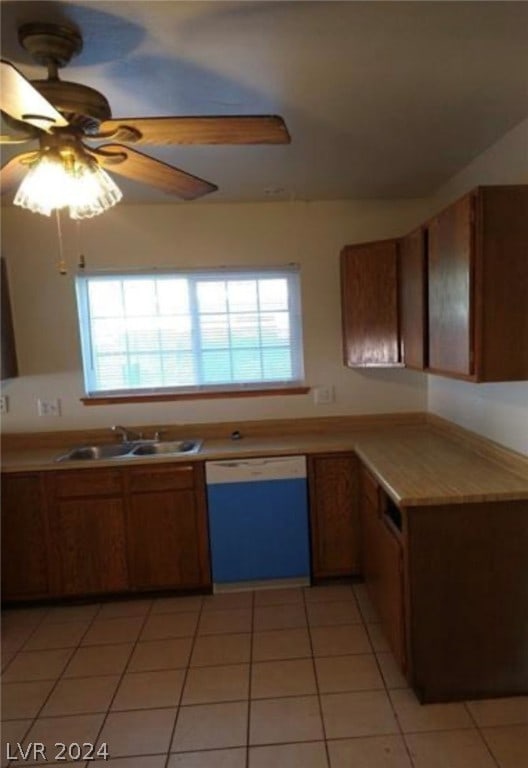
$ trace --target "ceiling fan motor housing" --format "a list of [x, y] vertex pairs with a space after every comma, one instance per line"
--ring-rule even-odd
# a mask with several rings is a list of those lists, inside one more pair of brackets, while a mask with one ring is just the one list
[[108, 100], [100, 93], [94, 89], [81, 84], [59, 80], [57, 69], [66, 66], [72, 57], [80, 53], [83, 45], [82, 38], [77, 30], [70, 26], [44, 23], [29, 23], [21, 26], [18, 33], [20, 43], [28, 52], [35, 61], [48, 67], [48, 79], [31, 81], [35, 88], [59, 111], [64, 115], [71, 125], [87, 133], [96, 133], [100, 123], [112, 117]]

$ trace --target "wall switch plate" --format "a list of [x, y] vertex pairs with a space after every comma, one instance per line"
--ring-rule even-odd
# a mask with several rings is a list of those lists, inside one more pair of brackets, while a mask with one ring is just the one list
[[9, 404], [8, 397], [4, 395], [5, 396], [0, 396], [0, 414], [4, 414], [8, 413], [9, 408]]
[[314, 403], [317, 405], [329, 404], [334, 402], [334, 387], [330, 385], [331, 386], [323, 386], [314, 388], [313, 393], [314, 399]]
[[39, 416], [46, 416], [57, 417], [61, 415], [60, 400], [59, 398], [47, 400], [39, 398], [37, 401], [37, 408]]

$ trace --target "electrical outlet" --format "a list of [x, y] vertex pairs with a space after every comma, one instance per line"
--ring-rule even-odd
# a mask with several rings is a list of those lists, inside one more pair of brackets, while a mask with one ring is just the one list
[[60, 400], [59, 398], [54, 399], [46, 400], [39, 398], [37, 401], [37, 408], [39, 416], [44, 416], [57, 417], [61, 415]]
[[334, 390], [333, 386], [329, 385], [330, 386], [323, 386], [314, 388], [314, 401], [316, 405], [330, 404], [330, 403], [334, 402]]
[[4, 395], [5, 396], [0, 396], [0, 414], [4, 414], [8, 413], [9, 408], [9, 404], [8, 397]]

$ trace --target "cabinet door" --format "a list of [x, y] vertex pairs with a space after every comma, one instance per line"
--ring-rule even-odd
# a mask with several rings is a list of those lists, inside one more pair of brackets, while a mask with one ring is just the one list
[[0, 273], [1, 296], [0, 304], [1, 316], [1, 333], [0, 356], [0, 380], [4, 380], [18, 376], [18, 368], [13, 325], [9, 290], [7, 276], [7, 271], [4, 258], [0, 258], [0, 263], [1, 275]]
[[314, 578], [320, 578], [350, 574], [359, 572], [359, 528], [358, 505], [358, 462], [354, 454], [336, 455], [310, 457], [309, 464], [310, 507], [311, 530], [312, 572]]
[[173, 466], [158, 470], [136, 470], [128, 476], [129, 488], [127, 522], [128, 556], [130, 578], [132, 586], [139, 589], [158, 588], [193, 588], [204, 587], [210, 584], [207, 529], [203, 477], [199, 469], [188, 466]]
[[362, 566], [363, 576], [371, 599], [379, 615], [382, 626], [390, 646], [402, 669], [405, 669], [405, 622], [403, 580], [403, 549], [397, 533], [383, 513], [383, 497], [374, 480], [363, 468], [361, 474], [361, 500], [360, 504], [361, 522]]
[[398, 251], [397, 239], [381, 241], [344, 247], [341, 256], [341, 281], [344, 364], [350, 367], [401, 365], [400, 345], [399, 340], [397, 267]]
[[419, 228], [402, 239], [400, 243], [400, 271], [399, 275], [400, 285], [400, 312], [402, 347], [403, 358], [406, 367], [423, 370], [427, 363], [427, 313], [425, 231]]
[[467, 195], [433, 219], [428, 225], [428, 294], [429, 316], [429, 366], [431, 370], [465, 376], [473, 375], [473, 354], [474, 348], [473, 329], [472, 280], [473, 258], [473, 196]]
[[54, 573], [57, 592], [62, 595], [84, 595], [102, 593], [122, 592], [128, 588], [128, 580], [125, 551], [124, 513], [122, 497], [95, 497], [89, 498], [75, 498], [55, 500], [54, 507], [50, 512], [50, 526], [55, 555], [54, 560]]
[[35, 598], [49, 594], [48, 557], [48, 540], [40, 474], [2, 474], [1, 552], [2, 556], [2, 599], [7, 600], [14, 599]]

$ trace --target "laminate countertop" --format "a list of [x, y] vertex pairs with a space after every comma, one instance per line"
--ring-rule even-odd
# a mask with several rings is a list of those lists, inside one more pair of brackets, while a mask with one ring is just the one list
[[487, 501], [528, 500], [528, 461], [514, 453], [511, 464], [488, 457], [471, 446], [426, 424], [413, 426], [396, 426], [361, 429], [331, 434], [315, 433], [259, 437], [245, 437], [239, 440], [219, 439], [206, 439], [199, 453], [191, 455], [164, 456], [88, 461], [57, 462], [56, 458], [73, 446], [64, 446], [64, 450], [48, 448], [3, 451], [2, 471], [6, 473], [36, 471], [63, 471], [109, 467], [115, 468], [152, 467], [160, 464], [301, 454], [310, 455], [354, 451], [397, 504], [405, 507]]

